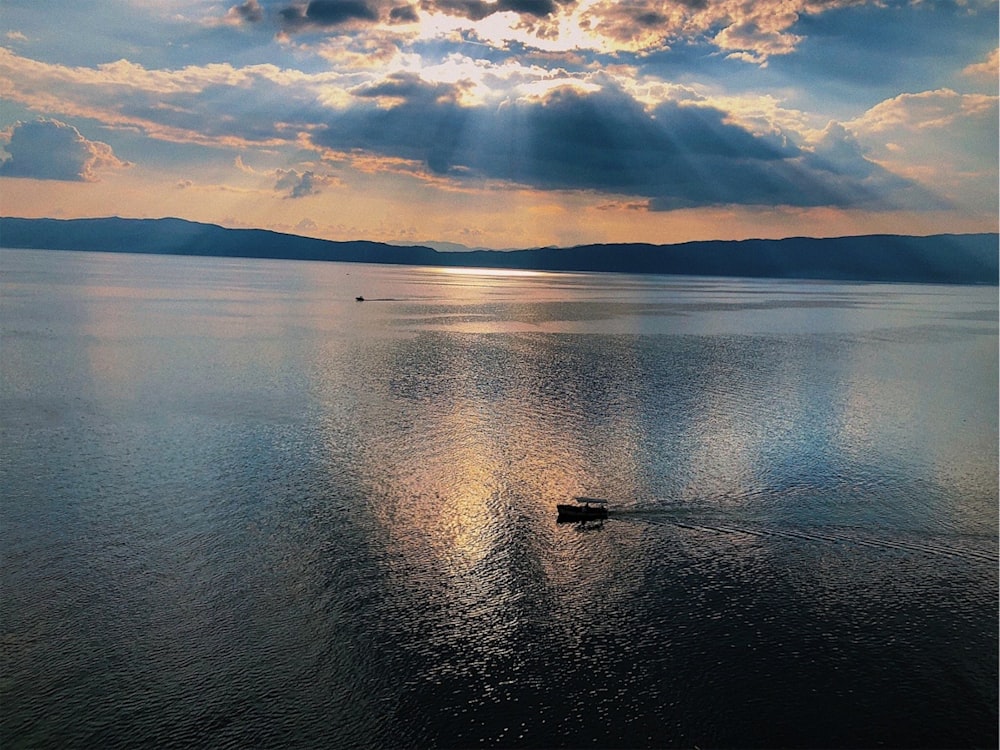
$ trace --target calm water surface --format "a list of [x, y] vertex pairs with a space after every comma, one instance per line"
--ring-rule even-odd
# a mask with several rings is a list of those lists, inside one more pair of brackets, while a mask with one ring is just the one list
[[[579, 274], [502, 274], [354, 265], [2, 250], [0, 423], [2, 508], [0, 746], [33, 747], [964, 747], [997, 745], [998, 564], [997, 293], [995, 288], [807, 283]], [[555, 504], [578, 494], [611, 499], [613, 515], [597, 529], [555, 522]]]

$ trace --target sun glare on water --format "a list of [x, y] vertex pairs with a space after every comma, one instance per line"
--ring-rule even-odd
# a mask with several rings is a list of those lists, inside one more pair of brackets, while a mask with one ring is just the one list
[[479, 268], [467, 267], [443, 267], [434, 269], [441, 273], [452, 275], [467, 276], [506, 277], [540, 277], [558, 275], [551, 272], [526, 269]]

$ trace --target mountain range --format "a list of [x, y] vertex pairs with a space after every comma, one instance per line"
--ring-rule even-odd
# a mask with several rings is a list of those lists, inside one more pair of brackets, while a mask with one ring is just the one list
[[0, 217], [0, 246], [11, 248], [68, 250], [399, 264], [404, 265], [456, 266], [559, 271], [587, 271], [740, 277], [998, 285], [998, 233], [946, 234], [928, 236], [876, 235], [830, 238], [751, 239], [736, 241], [701, 241], [672, 244], [619, 243], [501, 251], [494, 250], [440, 251], [423, 245], [403, 246], [367, 241], [338, 242], [257, 229], [232, 229], [174, 218], [152, 219], [101, 218], [60, 220]]

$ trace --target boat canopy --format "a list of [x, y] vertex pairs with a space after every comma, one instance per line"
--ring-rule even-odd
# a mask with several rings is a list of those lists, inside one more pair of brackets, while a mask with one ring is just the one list
[[603, 499], [598, 499], [586, 497], [574, 497], [575, 501], [582, 504], [608, 504], [608, 501]]

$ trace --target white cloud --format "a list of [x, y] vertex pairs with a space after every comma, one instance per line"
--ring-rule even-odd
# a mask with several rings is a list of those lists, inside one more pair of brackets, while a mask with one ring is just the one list
[[879, 103], [851, 123], [852, 127], [870, 133], [878, 133], [895, 130], [926, 130], [951, 128], [960, 121], [988, 115], [997, 108], [998, 97], [978, 94], [962, 94], [950, 89], [938, 89], [916, 93], [906, 93]]
[[995, 48], [987, 57], [987, 59], [981, 62], [968, 65], [962, 71], [963, 75], [977, 79], [981, 79], [995, 83], [1000, 75], [1000, 48]]
[[34, 110], [74, 118], [94, 119], [110, 127], [134, 129], [158, 140], [237, 148], [284, 145], [298, 136], [296, 132], [284, 132], [274, 117], [281, 112], [260, 105], [261, 101], [282, 103], [281, 111], [312, 110], [311, 118], [323, 107], [320, 101], [323, 88], [332, 85], [340, 87], [354, 79], [335, 72], [308, 73], [267, 64], [237, 67], [224, 62], [173, 69], [152, 70], [124, 59], [92, 67], [72, 67], [32, 60], [0, 47], [0, 96]]
[[845, 124], [865, 147], [872, 160], [899, 174], [921, 183], [954, 204], [995, 211], [998, 200], [998, 97], [975, 94], [961, 94], [948, 88], [911, 94], [903, 94], [881, 102], [856, 119]]
[[759, 0], [753, 3], [742, 0], [720, 0], [713, 2], [702, 0], [636, 0], [626, 3], [607, 0], [581, 4], [586, 8], [580, 13], [581, 21], [605, 42], [616, 48], [647, 51], [663, 48], [676, 39], [699, 39], [714, 44], [719, 50], [731, 52], [730, 58], [762, 66], [770, 56], [790, 54], [804, 39], [791, 31], [803, 15], [814, 15], [848, 6], [864, 4], [866, 0]]

